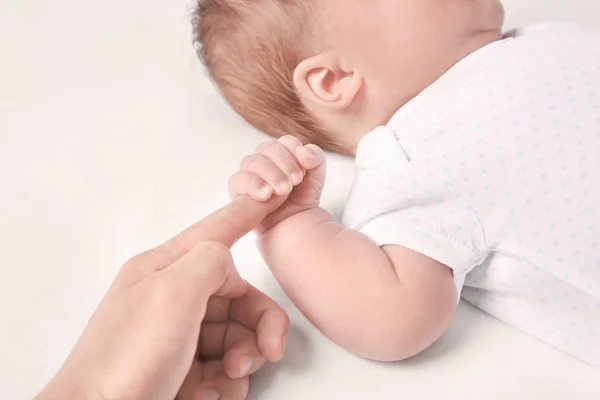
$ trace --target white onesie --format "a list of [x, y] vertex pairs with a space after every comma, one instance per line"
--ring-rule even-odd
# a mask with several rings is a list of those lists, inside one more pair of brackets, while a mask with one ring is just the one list
[[452, 268], [457, 286], [463, 298], [496, 317], [576, 357], [600, 366], [600, 36], [596, 31], [567, 25], [546, 24], [519, 31], [468, 56], [396, 113], [387, 126], [378, 128], [364, 137], [359, 146], [357, 156], [357, 176], [344, 217], [344, 225], [364, 233], [380, 245], [400, 245], [426, 255]]

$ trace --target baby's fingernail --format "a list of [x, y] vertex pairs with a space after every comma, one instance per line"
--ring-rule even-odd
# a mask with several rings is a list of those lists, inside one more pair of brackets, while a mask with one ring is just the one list
[[294, 172], [292, 175], [292, 181], [294, 185], [296, 185], [302, 182], [303, 178], [303, 174], [299, 172]]
[[240, 357], [239, 365], [240, 371], [240, 376], [242, 377], [247, 376], [250, 372], [252, 368], [253, 364], [253, 360], [251, 356], [247, 355], [244, 355]]
[[206, 389], [201, 391], [196, 394], [196, 400], [219, 400], [220, 396], [219, 392], [213, 389]]
[[273, 191], [272, 187], [268, 185], [265, 185], [261, 187], [259, 191], [260, 193], [260, 197], [264, 199], [268, 199], [273, 193]]

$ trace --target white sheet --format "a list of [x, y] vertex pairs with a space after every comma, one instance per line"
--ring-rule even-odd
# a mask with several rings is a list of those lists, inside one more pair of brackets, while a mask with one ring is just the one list
[[[193, 57], [187, 21], [187, 0], [124, 1], [22, 0], [0, 2], [0, 291], [0, 399], [24, 399], [32, 396], [54, 372], [70, 349], [121, 264], [129, 256], [163, 240], [225, 202], [227, 177], [233, 172], [242, 156], [264, 139], [241, 122], [218, 98]], [[572, 359], [463, 304], [451, 331], [433, 349], [413, 360], [388, 366], [359, 360], [339, 350], [320, 335], [299, 315], [274, 283], [248, 237], [235, 248], [236, 259], [244, 276], [280, 301], [290, 312], [293, 324], [286, 361], [263, 370], [254, 380], [251, 399], [446, 399], [597, 399], [600, 392], [600, 371]], [[595, 0], [506, 0], [510, 27], [536, 20], [573, 20], [600, 25], [600, 4]], [[351, 179], [351, 161], [332, 155], [329, 175], [337, 177], [327, 187], [324, 203], [329, 209], [340, 211]]]

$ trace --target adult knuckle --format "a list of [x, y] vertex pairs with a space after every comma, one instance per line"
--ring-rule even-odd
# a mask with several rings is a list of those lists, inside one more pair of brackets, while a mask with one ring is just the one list
[[203, 271], [202, 276], [206, 273], [212, 275], [216, 274], [220, 277], [225, 277], [229, 267], [233, 263], [232, 256], [228, 247], [218, 242], [211, 241], [201, 243], [196, 247], [195, 252], [198, 258], [197, 263], [204, 266]]
[[151, 249], [132, 257], [124, 263], [121, 271], [130, 276], [144, 276], [161, 270], [169, 266], [173, 261], [174, 256], [164, 244], [155, 248]]
[[230, 256], [230, 252], [229, 248], [221, 243], [214, 241], [208, 241], [200, 243], [197, 247], [197, 251], [204, 256], [210, 257], [216, 259], [228, 259]]
[[151, 256], [151, 251], [147, 251], [142, 253], [141, 253], [134, 256], [130, 258], [125, 262], [123, 267], [126, 269], [140, 268], [140, 267], [145, 265], [149, 260]]

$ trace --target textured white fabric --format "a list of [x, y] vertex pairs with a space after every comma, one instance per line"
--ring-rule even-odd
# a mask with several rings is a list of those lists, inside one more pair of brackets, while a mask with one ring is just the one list
[[448, 265], [453, 269], [459, 291], [464, 283], [463, 298], [502, 320], [566, 352], [593, 364], [600, 365], [600, 140], [600, 34], [596, 31], [568, 25], [544, 24], [519, 31], [468, 56], [398, 112], [387, 125], [368, 134], [360, 144], [357, 157], [357, 176], [344, 219], [349, 227], [361, 230], [380, 245], [396, 244], [412, 249]]

